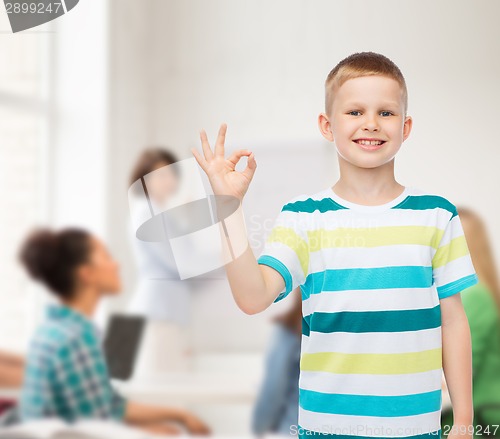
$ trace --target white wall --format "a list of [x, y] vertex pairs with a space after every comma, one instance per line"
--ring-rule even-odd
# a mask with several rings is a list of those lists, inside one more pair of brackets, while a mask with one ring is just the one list
[[[500, 49], [500, 29], [496, 24], [500, 6], [496, 1], [379, 1], [335, 2], [327, 1], [256, 1], [249, 4], [241, 1], [219, 0], [210, 1], [152, 1], [154, 37], [151, 41], [151, 83], [154, 88], [151, 126], [153, 139], [183, 146], [198, 145], [197, 130], [204, 126], [213, 139], [221, 122], [229, 123], [227, 142], [230, 147], [252, 147], [252, 140], [272, 140], [321, 139], [316, 123], [318, 113], [323, 110], [323, 84], [327, 74], [339, 60], [353, 52], [371, 50], [385, 54], [396, 62], [406, 77], [409, 94], [409, 113], [414, 119], [413, 131], [397, 158], [397, 176], [402, 183], [436, 191], [454, 202], [470, 205], [486, 217], [496, 248], [500, 248], [500, 230], [496, 230], [494, 220], [500, 213], [500, 207], [490, 199], [500, 182], [497, 165], [500, 154], [495, 132], [500, 98], [500, 58], [495, 55]], [[336, 169], [336, 159], [331, 165]]]
[[106, 179], [108, 171], [107, 136], [108, 122], [107, 91], [108, 87], [107, 0], [96, 2], [84, 2], [55, 21], [54, 26], [51, 79], [54, 129], [49, 147], [50, 199], [49, 217], [55, 226], [78, 225], [86, 227], [104, 237], [106, 229], [107, 206]]
[[[318, 112], [323, 111], [323, 84], [327, 74], [338, 61], [352, 52], [370, 50], [383, 53], [395, 61], [405, 75], [409, 91], [409, 113], [414, 119], [413, 131], [397, 158], [397, 177], [402, 183], [438, 192], [454, 202], [470, 205], [485, 216], [496, 248], [500, 248], [500, 231], [495, 229], [495, 219], [500, 213], [493, 189], [500, 183], [497, 165], [500, 155], [495, 133], [497, 114], [496, 103], [500, 101], [500, 59], [495, 55], [500, 49], [500, 29], [496, 23], [500, 6], [495, 0], [469, 1], [365, 1], [349, 2], [282, 0], [249, 2], [230, 0], [146, 0], [141, 2], [111, 0], [110, 81], [110, 129], [108, 193], [108, 233], [113, 248], [123, 261], [128, 293], [132, 290], [134, 274], [125, 234], [125, 220], [128, 214], [125, 188], [130, 167], [142, 146], [153, 143], [171, 145], [183, 158], [189, 156], [189, 147], [198, 146], [198, 130], [204, 127], [213, 140], [221, 122], [228, 122], [227, 148], [252, 147], [258, 143], [284, 146], [283, 155], [277, 166], [287, 168], [293, 159], [286, 148], [290, 141], [306, 144], [322, 141], [316, 124]], [[280, 185], [292, 185], [297, 175], [280, 176]], [[333, 183], [337, 170], [336, 158], [332, 157], [330, 178]], [[270, 172], [260, 166], [254, 182]], [[271, 190], [269, 195], [278, 204], [281, 194]]]
[[[121, 263], [125, 288], [124, 295], [110, 304], [111, 309], [120, 309], [131, 295], [136, 277], [127, 237], [128, 206], [127, 194], [129, 170], [143, 146], [154, 144], [170, 145], [182, 158], [190, 157], [189, 148], [199, 145], [198, 130], [205, 127], [212, 141], [221, 122], [228, 122], [227, 148], [254, 148], [259, 167], [244, 205], [248, 216], [254, 215], [264, 221], [277, 215], [282, 202], [296, 193], [318, 190], [335, 181], [338, 166], [331, 146], [324, 143], [317, 129], [317, 114], [323, 110], [325, 77], [338, 61], [353, 52], [371, 50], [386, 54], [401, 67], [409, 87], [409, 112], [414, 118], [414, 131], [397, 158], [397, 176], [402, 183], [431, 190], [475, 208], [485, 216], [497, 249], [500, 245], [500, 231], [495, 229], [495, 217], [500, 214], [494, 190], [500, 183], [497, 165], [500, 154], [495, 134], [500, 71], [500, 28], [496, 25], [500, 10], [497, 0], [386, 1], [276, 0], [272, 2], [235, 0], [108, 0], [99, 2], [84, 1], [57, 22], [56, 99], [59, 107], [57, 133], [53, 146], [52, 218], [56, 224], [83, 224], [102, 234]], [[261, 350], [267, 342], [270, 314], [287, 308], [286, 300], [262, 315], [249, 317], [238, 311], [226, 285], [202, 295], [196, 303], [196, 348], [200, 351]], [[247, 406], [241, 410], [246, 417], [249, 411]]]
[[110, 0], [109, 21], [109, 87], [108, 91], [109, 107], [109, 125], [108, 152], [109, 160], [106, 189], [108, 198], [107, 213], [107, 228], [108, 242], [114, 254], [120, 262], [124, 285], [124, 291], [121, 297], [110, 302], [110, 309], [118, 309], [124, 306], [130, 295], [136, 281], [135, 268], [128, 237], [128, 224], [129, 216], [127, 192], [129, 185], [129, 174], [140, 150], [151, 142], [151, 96], [154, 91], [150, 82], [151, 54], [149, 49], [151, 37], [151, 9], [149, 0], [139, 2], [131, 0]]

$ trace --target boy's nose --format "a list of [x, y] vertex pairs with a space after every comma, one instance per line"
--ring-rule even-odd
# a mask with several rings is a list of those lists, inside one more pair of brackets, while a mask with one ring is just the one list
[[378, 130], [379, 127], [377, 122], [375, 118], [371, 117], [370, 117], [366, 119], [364, 123], [364, 129], [371, 130], [369, 131]]

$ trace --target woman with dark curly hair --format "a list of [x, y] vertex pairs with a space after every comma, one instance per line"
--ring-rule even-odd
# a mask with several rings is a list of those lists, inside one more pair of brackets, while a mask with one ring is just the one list
[[205, 434], [209, 432], [208, 427], [200, 420], [185, 410], [147, 406], [128, 401], [119, 395], [111, 385], [98, 331], [91, 320], [94, 310], [102, 296], [119, 293], [121, 286], [118, 265], [100, 240], [86, 231], [74, 227], [56, 232], [46, 229], [35, 230], [25, 241], [20, 252], [20, 260], [32, 278], [44, 284], [59, 300], [59, 304], [49, 306], [46, 319], [37, 330], [31, 342], [26, 360], [26, 368], [20, 403], [20, 415], [23, 420], [51, 417], [58, 417], [70, 422], [83, 418], [97, 418], [123, 421], [151, 432], [170, 434], [180, 432], [177, 423], [184, 426], [192, 433]]

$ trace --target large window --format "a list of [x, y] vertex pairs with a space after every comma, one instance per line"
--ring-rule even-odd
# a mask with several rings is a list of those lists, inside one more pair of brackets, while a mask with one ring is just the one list
[[35, 31], [17, 34], [11, 34], [7, 16], [4, 11], [0, 11], [0, 197], [1, 203], [0, 226], [0, 349], [22, 350], [34, 325], [37, 296], [16, 259], [19, 245], [26, 233], [33, 225], [44, 221], [47, 217], [47, 174], [46, 170], [47, 158], [47, 150], [50, 122], [50, 106], [48, 98], [48, 73], [50, 40], [54, 35], [47, 31]]

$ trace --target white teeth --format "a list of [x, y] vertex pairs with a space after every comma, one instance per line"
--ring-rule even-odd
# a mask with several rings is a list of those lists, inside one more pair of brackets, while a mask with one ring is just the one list
[[357, 143], [365, 145], [379, 145], [383, 143], [382, 141], [372, 141], [362, 140], [358, 140]]

